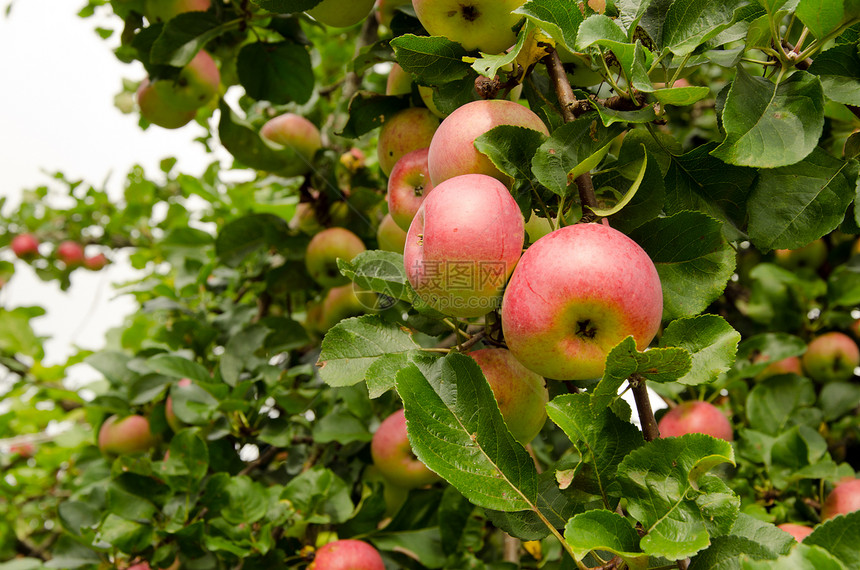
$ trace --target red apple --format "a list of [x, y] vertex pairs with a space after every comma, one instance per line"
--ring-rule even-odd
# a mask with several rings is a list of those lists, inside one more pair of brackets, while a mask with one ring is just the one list
[[803, 367], [810, 378], [821, 383], [848, 381], [853, 377], [855, 368], [860, 364], [860, 350], [855, 342], [846, 334], [837, 331], [833, 331], [822, 334], [811, 341], [802, 357]]
[[712, 404], [702, 401], [688, 401], [680, 404], [667, 412], [658, 423], [658, 428], [661, 437], [675, 437], [691, 433], [702, 433], [728, 441], [733, 441], [733, 432], [731, 424], [725, 414]]
[[196, 115], [196, 110], [184, 111], [176, 109], [165, 102], [162, 94], [154, 88], [153, 84], [146, 78], [138, 88], [136, 96], [141, 115], [145, 119], [151, 123], [166, 129], [177, 129], [189, 123]]
[[85, 257], [83, 264], [88, 269], [93, 271], [97, 271], [102, 269], [108, 264], [108, 260], [106, 256], [102, 253], [97, 254], [92, 256]]
[[285, 176], [297, 176], [307, 173], [311, 168], [314, 155], [322, 146], [321, 135], [319, 130], [314, 123], [299, 115], [292, 113], [286, 113], [271, 119], [264, 124], [260, 131], [260, 135], [265, 139], [275, 144], [278, 151], [284, 159], [286, 166], [279, 173]]
[[526, 0], [413, 0], [413, 6], [419, 20], [431, 36], [443, 36], [462, 45], [468, 51], [478, 50], [491, 54], [500, 53], [516, 43], [516, 36], [513, 29], [522, 16], [511, 12], [523, 4]]
[[388, 180], [387, 197], [389, 212], [397, 225], [407, 232], [411, 223], [424, 199], [433, 190], [433, 185], [430, 181], [428, 162], [429, 148], [423, 148], [405, 154], [398, 160], [392, 169]]
[[587, 223], [561, 228], [539, 239], [524, 252], [505, 290], [501, 312], [504, 337], [513, 355], [528, 368], [545, 377], [563, 380], [599, 378], [603, 373], [607, 353], [625, 338], [632, 335], [639, 350], [646, 349], [661, 325], [663, 302], [661, 283], [654, 264], [642, 248], [623, 233], [601, 224]]
[[39, 255], [38, 249], [39, 245], [39, 242], [37, 238], [31, 234], [27, 233], [23, 233], [15, 236], [11, 241], [10, 245], [13, 252], [18, 258], [28, 260], [35, 258]]
[[386, 480], [399, 487], [409, 489], [422, 487], [436, 481], [440, 478], [415, 456], [408, 439], [405, 414], [402, 409], [387, 417], [379, 426], [373, 436], [371, 443], [371, 452], [373, 463]]
[[477, 362], [491, 387], [505, 422], [514, 437], [524, 445], [532, 441], [544, 425], [547, 416], [545, 407], [549, 400], [544, 378], [527, 369], [513, 357], [509, 351], [501, 348], [485, 348], [468, 353]]
[[360, 22], [371, 13], [374, 4], [374, 0], [324, 0], [306, 12], [316, 20], [328, 26], [341, 28], [352, 26]]
[[24, 442], [20, 443], [11, 445], [9, 449], [10, 453], [19, 455], [24, 458], [29, 458], [35, 456], [36, 447], [34, 443], [30, 442]]
[[799, 375], [803, 375], [802, 363], [800, 357], [796, 356], [791, 356], [771, 363], [766, 367], [756, 376], [756, 380], [760, 381], [775, 375], [793, 373]]
[[[165, 417], [168, 424], [174, 432], [180, 431], [185, 425], [176, 415], [173, 409], [173, 403], [172, 399], [169, 395], [165, 402]], [[182, 378], [177, 382], [176, 386], [171, 389], [174, 390], [189, 386], [192, 384], [192, 380], [188, 378]]]
[[211, 0], [145, 0], [144, 13], [146, 17], [151, 23], [160, 22], [166, 22], [181, 13], [196, 11], [207, 11], [211, 5]]
[[328, 543], [315, 552], [314, 561], [309, 565], [308, 570], [385, 570], [385, 565], [378, 551], [368, 543], [353, 539], [344, 539]]
[[784, 523], [776, 526], [791, 535], [798, 542], [802, 542], [804, 538], [813, 532], [813, 529], [807, 526], [793, 523]]
[[79, 243], [69, 240], [67, 240], [62, 242], [57, 246], [56, 253], [57, 258], [70, 268], [79, 266], [83, 264], [85, 259], [83, 247]]
[[402, 254], [404, 250], [407, 236], [407, 232], [397, 225], [390, 214], [386, 214], [380, 223], [377, 230], [377, 238], [378, 246], [380, 250], [396, 252]]
[[503, 287], [520, 258], [524, 237], [524, 222], [518, 206], [506, 187], [494, 178], [479, 174], [457, 176], [435, 187], [422, 204], [409, 229], [404, 254], [404, 261], [407, 279], [423, 301], [438, 311], [454, 317], [479, 317], [499, 307]]
[[347, 284], [351, 280], [341, 274], [335, 261], [339, 258], [350, 261], [359, 253], [365, 251], [366, 247], [360, 238], [352, 232], [344, 228], [335, 227], [323, 230], [312, 238], [307, 248], [305, 260], [308, 272], [315, 281], [324, 287], [334, 287]]
[[532, 129], [548, 135], [548, 129], [537, 115], [526, 107], [508, 100], [481, 100], [468, 103], [458, 108], [442, 121], [429, 146], [428, 165], [431, 180], [435, 186], [447, 179], [461, 174], [478, 173], [495, 177], [506, 184], [510, 183], [510, 178], [495, 167], [488, 157], [477, 150], [474, 145], [475, 139], [493, 128], [503, 125], [512, 125]]
[[122, 455], [140, 453], [147, 451], [155, 445], [155, 436], [151, 433], [148, 419], [139, 415], [132, 415], [121, 418], [114, 414], [102, 424], [98, 436], [98, 447], [104, 453]]
[[411, 107], [400, 111], [386, 121], [380, 130], [377, 146], [378, 161], [382, 171], [387, 177], [400, 158], [411, 151], [429, 147], [434, 134], [439, 126], [439, 119], [426, 108]]
[[837, 516], [846, 514], [860, 510], [860, 479], [850, 479], [839, 483], [827, 497], [821, 509], [821, 516], [822, 520], [827, 520]]
[[220, 84], [220, 73], [216, 62], [206, 51], [200, 50], [188, 64], [181, 69], [177, 77], [170, 79], [160, 79], [153, 82], [152, 86], [159, 94], [163, 103], [170, 108], [180, 112], [186, 112], [195, 111], [206, 104], [217, 94]]

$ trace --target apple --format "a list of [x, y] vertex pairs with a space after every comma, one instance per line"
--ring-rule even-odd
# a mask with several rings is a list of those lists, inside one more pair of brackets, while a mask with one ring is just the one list
[[760, 381], [776, 375], [793, 373], [799, 375], [803, 375], [803, 370], [800, 357], [796, 356], [791, 356], [771, 363], [755, 376], [756, 380]]
[[315, 208], [313, 204], [306, 202], [301, 202], [296, 205], [295, 213], [289, 222], [290, 229], [299, 231], [311, 236], [316, 234], [324, 228], [318, 220]]
[[30, 442], [21, 442], [23, 443], [12, 444], [9, 449], [10, 454], [16, 454], [23, 458], [30, 458], [34, 456], [36, 451], [36, 447], [34, 443]]
[[[141, 562], [134, 565], [128, 567], [127, 570], [153, 570], [153, 569], [148, 562]], [[163, 570], [179, 570], [180, 566], [180, 561], [178, 557], [177, 557], [172, 564]]]
[[828, 253], [828, 247], [822, 239], [818, 239], [800, 248], [791, 250], [787, 249], [778, 249], [774, 251], [774, 260], [776, 264], [791, 270], [807, 267], [813, 269], [817, 269], [822, 266], [827, 259]]
[[429, 148], [423, 148], [404, 154], [393, 167], [389, 176], [387, 190], [387, 197], [389, 212], [397, 225], [407, 232], [412, 221], [425, 198], [433, 190], [433, 185], [430, 181], [428, 166], [428, 160]]
[[731, 424], [725, 414], [712, 404], [702, 401], [691, 401], [682, 403], [671, 409], [658, 421], [658, 428], [661, 437], [676, 437], [691, 433], [702, 433], [728, 441], [733, 441], [733, 432]]
[[[168, 396], [165, 402], [165, 418], [168, 424], [174, 432], [179, 432], [185, 425], [176, 415], [173, 409], [173, 403], [172, 398]], [[173, 389], [180, 389], [192, 385], [192, 380], [188, 378], [181, 378]]]
[[83, 264], [88, 269], [93, 271], [97, 271], [102, 269], [108, 264], [108, 260], [106, 256], [102, 253], [97, 254], [92, 256], [85, 257]]
[[394, 485], [406, 489], [411, 489], [426, 486], [436, 481], [440, 478], [414, 455], [408, 437], [404, 410], [402, 409], [388, 416], [379, 426], [373, 436], [371, 443], [371, 452], [373, 463], [385, 479]]
[[603, 373], [607, 353], [625, 338], [632, 335], [639, 350], [646, 349], [661, 325], [663, 302], [661, 283], [654, 264], [642, 248], [623, 233], [601, 224], [587, 223], [560, 228], [539, 239], [527, 249], [513, 273], [504, 293], [501, 314], [504, 337], [513, 355], [528, 368], [544, 377], [562, 380], [599, 378]]
[[373, 8], [375, 0], [323, 0], [314, 7], [305, 12], [319, 22], [331, 27], [336, 27], [340, 28], [353, 26], [366, 18], [370, 13]]
[[345, 318], [362, 315], [375, 305], [375, 293], [367, 291], [356, 292], [354, 284], [349, 284], [331, 288], [326, 294], [322, 302], [318, 325], [321, 332], [325, 332]]
[[162, 22], [166, 22], [170, 20], [180, 13], [195, 11], [207, 11], [211, 5], [211, 0], [146, 0], [144, 6], [144, 13], [146, 17], [151, 23]]
[[150, 80], [146, 79], [139, 85], [136, 96], [141, 116], [149, 122], [166, 129], [177, 129], [189, 123], [196, 115], [196, 110], [184, 111], [173, 108], [165, 101], [161, 92], [156, 90]]
[[38, 246], [39, 248], [39, 242], [37, 238], [31, 234], [27, 233], [23, 233], [15, 236], [11, 241], [10, 245], [13, 252], [18, 258], [28, 260], [35, 258], [39, 255]]
[[305, 261], [308, 272], [315, 281], [324, 287], [334, 287], [347, 284], [351, 281], [341, 274], [337, 266], [337, 259], [340, 258], [350, 261], [359, 253], [367, 249], [359, 237], [345, 228], [334, 227], [325, 229], [314, 236], [307, 247]]
[[503, 125], [514, 125], [536, 130], [548, 136], [548, 129], [537, 115], [529, 109], [517, 103], [506, 100], [479, 100], [462, 105], [442, 121], [429, 146], [428, 163], [431, 181], [436, 185], [445, 180], [461, 174], [478, 173], [495, 177], [506, 184], [510, 183], [511, 179], [496, 168], [487, 156], [479, 152], [474, 145], [475, 139], [493, 128]]
[[390, 214], [386, 214], [380, 223], [377, 230], [377, 240], [379, 249], [392, 252], [403, 253], [405, 247], [407, 232], [397, 225], [397, 224]]
[[439, 119], [431, 113], [427, 108], [412, 107], [400, 111], [384, 122], [378, 137], [377, 149], [379, 165], [385, 176], [389, 175], [397, 161], [404, 155], [414, 150], [429, 147], [434, 134], [439, 126]]
[[396, 11], [401, 6], [407, 6], [411, 5], [411, 0], [376, 0], [376, 14], [377, 20], [381, 26], [389, 27]]
[[442, 112], [438, 107], [433, 98], [434, 94], [434, 90], [432, 87], [424, 85], [418, 85], [418, 91], [419, 95], [424, 104], [433, 115], [441, 119], [447, 118], [447, 114]]
[[847, 514], [855, 511], [860, 510], [860, 479], [848, 479], [839, 483], [827, 497], [822, 506], [821, 513], [822, 520], [827, 520], [837, 516]]
[[514, 437], [525, 446], [532, 441], [542, 428], [547, 418], [545, 407], [549, 399], [544, 378], [526, 368], [514, 358], [510, 351], [502, 348], [484, 348], [468, 353], [478, 364], [490, 385], [505, 422]]
[[220, 73], [217, 65], [213, 58], [205, 50], [200, 50], [190, 62], [180, 70], [179, 74], [174, 79], [159, 79], [151, 83], [154, 89], [158, 92], [163, 102], [169, 107], [177, 111], [187, 112], [194, 111], [205, 105], [217, 94], [220, 83]]
[[140, 415], [132, 415], [123, 417], [112, 415], [101, 426], [98, 435], [98, 447], [103, 453], [120, 455], [140, 453], [147, 451], [155, 445], [156, 439], [151, 432], [148, 419]]
[[511, 12], [523, 4], [526, 0], [413, 0], [413, 6], [420, 22], [431, 36], [443, 36], [452, 41], [459, 43], [468, 51], [478, 50], [490, 54], [498, 54], [516, 43], [516, 35], [512, 29], [523, 16]]
[[79, 243], [69, 240], [67, 240], [62, 242], [57, 246], [56, 253], [57, 258], [70, 268], [79, 266], [83, 264], [85, 259], [83, 247]]
[[855, 368], [860, 364], [860, 351], [854, 340], [842, 332], [833, 331], [819, 335], [811, 341], [802, 357], [803, 368], [811, 379], [821, 383], [848, 381], [853, 377]]
[[340, 155], [339, 160], [340, 164], [347, 168], [350, 172], [355, 173], [366, 166], [366, 154], [360, 149], [354, 147]]
[[378, 551], [368, 543], [354, 539], [342, 539], [328, 543], [316, 551], [313, 562], [309, 565], [308, 570], [385, 570], [385, 565]]
[[387, 77], [385, 95], [403, 95], [411, 93], [412, 78], [410, 74], [404, 70], [398, 63], [394, 63]]
[[314, 155], [322, 146], [321, 134], [316, 125], [304, 117], [293, 113], [286, 113], [271, 119], [264, 124], [260, 131], [260, 135], [269, 142], [275, 143], [277, 149], [283, 158], [286, 165], [280, 173], [286, 176], [297, 176], [307, 173], [311, 168]]
[[435, 187], [423, 202], [409, 228], [404, 254], [404, 262], [407, 279], [423, 301], [436, 310], [450, 316], [467, 318], [485, 315], [499, 306], [503, 287], [520, 258], [524, 237], [524, 223], [519, 207], [505, 186], [494, 178], [480, 174], [469, 174], [452, 178]]
[[804, 538], [813, 532], [813, 529], [808, 526], [792, 523], [784, 523], [776, 526], [791, 535], [798, 542], [802, 542]]

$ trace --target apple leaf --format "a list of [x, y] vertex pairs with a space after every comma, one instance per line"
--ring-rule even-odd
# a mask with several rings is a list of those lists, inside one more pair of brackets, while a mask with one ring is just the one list
[[854, 257], [850, 258], [847, 262], [836, 267], [827, 279], [827, 299], [831, 306], [852, 307], [860, 304], [860, 258]]
[[166, 354], [158, 354], [149, 358], [146, 363], [149, 368], [154, 372], [168, 376], [179, 378], [187, 377], [193, 380], [205, 381], [211, 381], [211, 375], [203, 366], [184, 357]]
[[150, 51], [150, 63], [168, 65], [176, 67], [185, 67], [207, 43], [220, 35], [239, 27], [239, 20], [223, 23], [213, 14], [208, 12], [193, 11], [179, 14], [165, 24], [160, 35], [154, 42]]
[[[580, 26], [577, 37], [577, 46], [580, 51], [584, 51], [593, 46], [598, 46], [611, 50], [633, 87], [644, 92], [650, 92], [654, 89], [647, 71], [653, 62], [654, 57], [650, 50], [644, 47], [640, 41], [629, 42], [624, 32], [615, 21], [602, 14], [596, 14], [588, 17]], [[607, 125], [611, 123], [604, 121]]]
[[843, 219], [848, 206], [855, 197], [858, 172], [858, 162], [854, 160], [844, 161], [834, 157], [821, 148], [816, 148], [800, 162], [779, 168], [762, 170], [748, 201], [750, 239], [762, 252], [774, 249], [794, 249], [805, 245], [838, 227]]
[[[740, 570], [742, 560], [773, 560], [777, 558], [777, 554], [773, 553], [770, 549], [747, 538], [733, 535], [727, 535], [713, 537], [710, 546], [696, 555], [691, 562], [688, 570]], [[790, 539], [790, 535], [774, 527], [778, 532], [782, 532]]]
[[172, 437], [169, 448], [170, 456], [165, 460], [162, 472], [170, 486], [176, 489], [191, 491], [197, 490], [201, 481], [206, 475], [209, 465], [209, 453], [206, 443], [196, 429], [183, 429]]
[[577, 560], [581, 561], [593, 550], [597, 550], [610, 552], [625, 561], [628, 567], [634, 570], [644, 569], [648, 567], [648, 556], [643, 553], [639, 546], [640, 538], [635, 529], [626, 518], [612, 511], [604, 510], [593, 510], [573, 516], [565, 527], [564, 535], [566, 542], [570, 545]]
[[622, 420], [608, 407], [591, 406], [591, 397], [587, 394], [568, 394], [555, 397], [547, 406], [547, 412], [551, 420], [562, 429], [580, 453], [581, 461], [593, 465], [593, 480], [600, 493], [605, 506], [611, 505], [609, 498], [620, 495], [616, 474], [619, 463], [631, 451], [641, 446], [644, 442], [640, 431], [632, 424]]
[[814, 531], [802, 542], [808, 546], [820, 546], [837, 558], [849, 568], [855, 568], [860, 567], [860, 551], [857, 547], [860, 542], [860, 511], [856, 511], [827, 520], [815, 527]]
[[797, 71], [778, 85], [763, 77], [753, 77], [739, 65], [722, 111], [722, 121], [726, 134], [726, 139], [710, 153], [728, 164], [766, 168], [773, 168], [793, 164], [801, 160], [814, 150], [821, 135], [824, 123], [824, 97], [820, 79], [804, 71]]
[[857, 51], [857, 45], [847, 44], [834, 47], [823, 52], [817, 56], [808, 70], [808, 72], [819, 77], [825, 94], [828, 99], [849, 105], [860, 105], [860, 55]]
[[323, 0], [252, 0], [253, 3], [270, 12], [287, 14], [301, 12], [312, 8], [319, 4]]
[[671, 322], [665, 329], [660, 341], [661, 348], [671, 346], [685, 348], [692, 356], [692, 365], [690, 371], [677, 380], [682, 384], [695, 385], [710, 383], [716, 380], [720, 374], [729, 370], [734, 362], [741, 336], [725, 319], [717, 315], [706, 314], [693, 317], [677, 319]]
[[190, 425], [204, 425], [212, 422], [218, 413], [219, 400], [198, 384], [195, 383], [175, 390], [171, 390], [171, 396], [173, 412], [182, 423]]
[[808, 536], [801, 545], [799, 544], [787, 554], [774, 560], [761, 560], [741, 559], [739, 569], [744, 570], [843, 570], [856, 566], [847, 566], [842, 564], [839, 559], [823, 548], [807, 543]]
[[523, 27], [518, 34], [518, 41], [510, 50], [499, 54], [486, 54], [481, 51], [481, 57], [477, 58], [466, 58], [473, 60], [471, 66], [478, 74], [492, 79], [496, 77], [499, 69], [513, 63], [519, 55], [529, 34], [534, 28], [533, 24], [528, 23]]
[[272, 214], [261, 213], [248, 215], [232, 220], [221, 228], [215, 242], [215, 252], [227, 266], [236, 267], [249, 255], [267, 246], [273, 246], [288, 238], [288, 225], [284, 219]]
[[348, 520], [353, 515], [355, 508], [351, 498], [351, 487], [340, 477], [330, 469], [319, 466], [314, 466], [298, 475], [285, 485], [278, 501], [286, 501], [294, 507], [303, 516], [305, 521], [316, 524], [342, 523]]
[[845, 17], [843, 1], [839, 0], [835, 1], [831, 0], [803, 0], [798, 3], [795, 14], [816, 38], [821, 39], [829, 32], [839, 27]]
[[539, 148], [548, 139], [543, 133], [528, 128], [510, 125], [502, 125], [493, 128], [476, 138], [474, 144], [475, 148], [487, 156], [498, 169], [515, 179], [527, 181], [532, 179], [531, 164]]
[[576, 44], [577, 32], [584, 18], [582, 12], [576, 4], [562, 0], [530, 0], [514, 11], [514, 13], [523, 15], [529, 20], [548, 33], [551, 38], [559, 45], [569, 50], [573, 49]]
[[745, 538], [755, 543], [763, 546], [773, 553], [774, 557], [788, 553], [794, 544], [794, 540], [786, 533], [772, 524], [758, 519], [745, 513], [741, 512], [732, 528], [730, 536], [735, 536]]
[[688, 86], [684, 87], [675, 87], [658, 89], [653, 92], [653, 96], [663, 105], [687, 106], [692, 104], [709, 96], [711, 92], [709, 87], [702, 86]]
[[338, 135], [349, 138], [357, 138], [379, 127], [388, 119], [400, 111], [410, 106], [409, 98], [402, 96], [388, 96], [366, 91], [358, 91], [350, 101], [348, 108], [349, 117], [342, 130]]
[[398, 62], [404, 70], [416, 76], [418, 84], [438, 85], [465, 78], [469, 73], [470, 65], [462, 60], [467, 53], [460, 44], [439, 36], [418, 36], [411, 34], [405, 34], [394, 39], [390, 42]]
[[742, 7], [747, 3], [742, 0], [725, 0], [719, 3], [708, 0], [674, 0], [666, 13], [662, 29], [662, 45], [676, 55], [683, 56], [690, 54], [699, 46], [705, 43], [736, 22], [740, 16]]
[[734, 453], [730, 443], [704, 434], [688, 434], [684, 436], [654, 440], [628, 454], [618, 467], [618, 478], [627, 503], [627, 511], [642, 524], [647, 534], [641, 541], [641, 548], [650, 555], [677, 561], [692, 555], [708, 546], [711, 535], [725, 534], [732, 528], [738, 515], [739, 499], [719, 477], [706, 473], [715, 466], [726, 462], [734, 464]]
[[553, 192], [561, 196], [570, 195], [575, 176], [571, 178], [571, 172], [582, 173], [576, 168], [587, 161], [590, 157], [598, 155], [602, 158], [601, 150], [625, 129], [620, 125], [606, 127], [599, 121], [595, 113], [588, 113], [573, 121], [565, 124], [553, 131], [551, 135], [540, 147], [532, 160], [532, 169], [538, 181]]
[[661, 280], [664, 298], [664, 320], [699, 314], [721, 294], [734, 271], [736, 257], [734, 249], [723, 239], [720, 222], [700, 212], [685, 211], [667, 217], [654, 219], [640, 226], [629, 234], [650, 256], [656, 267]]
[[516, 441], [505, 424], [489, 384], [475, 361], [466, 355], [451, 353], [432, 362], [414, 362], [398, 372], [396, 388], [404, 403], [408, 434], [414, 452], [422, 462], [449, 482], [476, 506], [502, 511], [537, 510], [538, 487], [537, 474], [533, 461], [523, 446]]
[[337, 260], [338, 267], [341, 273], [360, 287], [379, 293], [393, 299], [412, 301], [414, 297], [414, 292], [409, 285], [406, 277], [402, 254], [379, 250], [368, 250], [360, 253], [350, 261], [342, 259]]
[[816, 399], [815, 389], [810, 379], [794, 375], [777, 375], [766, 379], [751, 390], [746, 399], [746, 412], [751, 428], [760, 432], [775, 436], [780, 434], [803, 418], [801, 411], [805, 408], [815, 405]]
[[268, 101], [275, 104], [282, 104], [293, 102], [304, 104], [310, 99], [314, 89], [314, 75], [309, 51], [305, 46], [288, 41], [275, 43], [256, 42], [245, 45], [239, 52], [236, 65], [239, 80], [249, 96], [259, 101]]
[[[622, 197], [614, 205], [603, 208], [596, 207], [588, 207], [596, 216], [607, 217], [616, 214], [626, 207], [634, 198], [644, 179], [648, 168], [648, 154], [643, 145], [644, 154], [639, 172]], [[582, 164], [573, 170], [570, 174], [574, 179], [581, 174], [580, 170], [583, 168]]]
[[222, 98], [220, 105], [220, 119], [218, 129], [219, 138], [224, 146], [233, 156], [239, 162], [251, 168], [272, 172], [276, 172], [285, 167], [287, 163], [274, 146], [261, 137], [257, 131], [246, 121], [238, 116]]
[[[604, 194], [603, 189], [608, 187], [620, 194], [627, 195], [641, 172], [640, 162], [646, 164], [640, 187], [641, 191], [637, 191], [623, 208], [611, 216], [610, 222], [613, 227], [623, 232], [628, 233], [640, 225], [659, 216], [663, 211], [665, 195], [665, 187], [658, 156], [649, 149], [638, 159], [606, 169], [601, 173], [593, 176], [593, 183], [599, 194]], [[632, 138], [631, 134], [638, 131], [633, 130], [624, 136], [624, 144]], [[623, 158], [624, 151], [622, 149], [619, 161]], [[639, 145], [640, 151], [646, 145]]]

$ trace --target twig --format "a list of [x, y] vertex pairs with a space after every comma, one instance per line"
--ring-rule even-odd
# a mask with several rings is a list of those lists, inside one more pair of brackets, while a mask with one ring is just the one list
[[561, 107], [561, 113], [565, 122], [570, 122], [576, 119], [576, 115], [573, 108], [577, 101], [576, 97], [568, 80], [563, 65], [557, 52], [554, 49], [551, 53], [544, 57], [544, 64], [546, 65], [547, 71], [552, 82]]
[[644, 378], [637, 374], [633, 374], [628, 380], [632, 388], [633, 393], [642, 428], [644, 439], [649, 442], [659, 438], [660, 436], [655, 417], [651, 405]]

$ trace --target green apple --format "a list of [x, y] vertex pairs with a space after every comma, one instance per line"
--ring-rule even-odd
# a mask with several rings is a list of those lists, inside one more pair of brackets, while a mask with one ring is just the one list
[[260, 130], [261, 137], [274, 144], [284, 161], [285, 166], [278, 173], [284, 176], [298, 176], [306, 173], [311, 170], [315, 153], [322, 147], [321, 133], [314, 123], [302, 116], [292, 113], [285, 113], [267, 121]]
[[341, 274], [337, 266], [337, 259], [339, 258], [350, 261], [359, 253], [367, 249], [359, 237], [352, 232], [344, 228], [335, 227], [323, 230], [312, 238], [307, 248], [305, 260], [307, 271], [315, 281], [324, 287], [335, 287], [349, 283], [349, 279]]
[[398, 7], [411, 5], [411, 0], [376, 0], [376, 13], [379, 24], [385, 27], [390, 27], [391, 22]]
[[478, 50], [490, 54], [498, 54], [515, 44], [517, 39], [513, 29], [522, 16], [511, 12], [523, 4], [526, 0], [413, 0], [413, 6], [420, 22], [431, 36], [443, 36], [452, 41], [459, 43], [468, 51]]
[[402, 254], [405, 246], [407, 234], [394, 220], [390, 214], [386, 214], [380, 223], [377, 230], [377, 241], [380, 250], [396, 252]]
[[314, 7], [305, 12], [319, 22], [327, 26], [340, 28], [353, 26], [366, 18], [370, 13], [374, 5], [374, 0], [324, 0]]
[[166, 129], [177, 129], [189, 123], [196, 115], [196, 110], [185, 111], [176, 109], [165, 102], [161, 93], [154, 88], [152, 83], [146, 78], [140, 85], [136, 94], [137, 101], [142, 117], [151, 123]]
[[399, 487], [406, 489], [411, 489], [425, 486], [439, 480], [439, 477], [414, 455], [408, 438], [404, 410], [395, 412], [382, 421], [373, 436], [371, 443], [371, 453], [374, 465], [386, 480]]
[[106, 420], [100, 427], [98, 435], [98, 447], [103, 453], [121, 455], [140, 453], [147, 451], [155, 445], [156, 437], [151, 433], [148, 419], [139, 415], [132, 415], [121, 418], [115, 414]]
[[402, 156], [412, 151], [429, 147], [436, 131], [439, 126], [439, 119], [426, 108], [411, 107], [400, 111], [386, 121], [380, 130], [377, 146], [377, 154], [380, 167], [385, 176], [389, 175], [393, 167]]
[[210, 102], [218, 92], [220, 84], [220, 74], [217, 64], [210, 54], [201, 49], [190, 62], [180, 70], [178, 76], [172, 79], [161, 79], [153, 82], [153, 88], [158, 91], [163, 101], [170, 107], [179, 111], [194, 111]]
[[322, 303], [321, 313], [319, 317], [319, 328], [323, 333], [344, 319], [364, 314], [374, 306], [376, 294], [368, 291], [356, 291], [354, 284], [350, 283], [345, 285], [331, 288], [326, 294]]
[[398, 63], [394, 63], [387, 77], [385, 95], [403, 95], [411, 93], [412, 79], [411, 75], [402, 68]]

